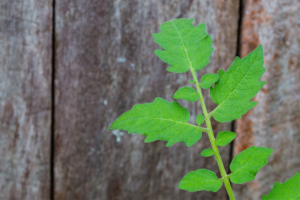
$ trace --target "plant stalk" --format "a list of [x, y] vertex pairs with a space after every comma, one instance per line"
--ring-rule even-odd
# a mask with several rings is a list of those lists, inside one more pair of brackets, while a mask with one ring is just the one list
[[235, 199], [229, 180], [229, 178], [226, 172], [218, 149], [216, 144], [215, 139], [212, 128], [209, 114], [208, 114], [204, 100], [200, 86], [195, 72], [193, 68], [191, 66], [190, 69], [194, 80], [196, 83], [196, 88], [199, 95], [200, 100], [202, 107], [203, 112], [208, 130], [208, 134], [214, 154], [218, 164], [221, 174], [224, 183], [227, 191], [230, 198], [230, 200], [235, 200]]

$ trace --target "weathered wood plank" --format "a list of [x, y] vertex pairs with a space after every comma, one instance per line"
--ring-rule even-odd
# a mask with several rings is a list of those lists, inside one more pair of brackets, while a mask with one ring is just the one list
[[51, 51], [52, 19], [52, 8], [51, 1], [45, 0], [17, 0], [13, 1], [5, 0], [0, 1], [0, 120], [0, 156], [1, 160], [0, 171], [0, 199], [26, 199], [30, 200], [37, 199], [50, 199], [50, 140], [51, 136], [50, 132], [51, 114]]
[[[217, 193], [200, 192], [192, 193], [181, 191], [177, 188], [178, 183], [187, 172], [201, 168], [206, 168], [218, 172], [217, 164], [213, 158], [204, 158], [200, 156], [201, 150], [210, 146], [208, 138], [205, 134], [200, 142], [187, 149], [184, 144], [179, 144], [166, 148], [164, 142], [143, 143], [144, 137], [119, 131], [108, 131], [110, 124], [122, 113], [130, 109], [136, 103], [152, 102], [158, 96], [173, 102], [172, 96], [179, 87], [189, 85], [188, 81], [193, 77], [189, 74], [173, 74], [166, 71], [167, 65], [158, 59], [153, 52], [159, 46], [154, 43], [151, 33], [158, 32], [158, 25], [165, 21], [182, 17], [195, 18], [195, 26], [201, 22], [207, 22], [208, 32], [213, 36], [215, 48], [211, 64], [198, 75], [208, 72], [217, 72], [220, 67], [227, 68], [234, 59], [236, 47], [238, 16], [238, 1], [234, 0], [224, 2], [220, 0], [213, 3], [208, 0], [181, 1], [177, 0], [159, 1], [129, 0], [123, 1], [117, 0], [87, 1], [79, 0], [71, 1], [64, 0], [56, 2], [56, 40], [57, 48], [56, 72], [55, 153], [55, 199], [140, 199], [227, 199], [224, 188]], [[191, 113], [191, 121], [195, 122], [195, 118], [200, 112], [201, 105], [179, 101], [182, 105], [187, 107]], [[218, 124], [213, 122], [214, 131], [230, 130], [230, 124]], [[229, 147], [221, 148], [224, 162], [228, 167]], [[209, 99], [208, 92], [204, 91], [209, 110], [215, 107]]]
[[264, 51], [266, 72], [262, 79], [268, 81], [261, 91], [254, 99], [260, 103], [240, 120], [237, 121], [237, 131], [238, 135], [234, 151], [235, 154], [253, 145], [273, 148], [274, 152], [270, 159], [270, 163], [263, 168], [257, 175], [255, 180], [244, 185], [235, 185], [234, 189], [238, 199], [260, 199], [261, 195], [269, 192], [275, 181], [283, 182], [295, 174], [295, 172], [300, 171], [300, 87], [300, 21], [300, 0], [287, 1], [247, 0], [244, 2], [243, 23], [242, 21], [241, 53], [243, 57], [261, 43], [264, 47]]

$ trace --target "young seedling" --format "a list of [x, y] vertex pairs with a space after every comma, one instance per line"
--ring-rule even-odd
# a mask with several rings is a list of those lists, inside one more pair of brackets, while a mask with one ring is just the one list
[[[184, 87], [175, 92], [174, 99], [183, 99], [192, 102], [200, 100], [203, 114], [199, 114], [196, 120], [197, 125], [188, 123], [190, 116], [188, 110], [180, 105], [176, 102], [169, 102], [161, 98], [155, 98], [154, 103], [137, 104], [130, 110], [121, 115], [109, 128], [114, 129], [126, 130], [129, 134], [132, 133], [142, 134], [146, 136], [145, 143], [160, 140], [167, 141], [166, 147], [168, 147], [178, 142], [184, 142], [188, 148], [200, 140], [203, 131], [208, 134], [212, 148], [203, 150], [200, 154], [205, 157], [211, 156], [215, 156], [222, 177], [218, 178], [214, 172], [206, 169], [200, 169], [191, 172], [184, 176], [179, 184], [179, 188], [185, 190], [192, 192], [204, 190], [215, 192], [219, 190], [224, 184], [231, 200], [235, 199], [230, 182], [237, 184], [241, 184], [254, 180], [257, 173], [267, 162], [273, 150], [265, 147], [257, 147], [253, 146], [241, 152], [235, 157], [230, 165], [231, 175], [226, 173], [218, 148], [218, 146], [224, 146], [230, 143], [236, 136], [235, 132], [225, 131], [219, 133], [215, 139], [211, 124], [211, 116], [220, 123], [229, 122], [238, 119], [258, 103], [254, 101], [250, 101], [259, 91], [266, 82], [260, 80], [265, 70], [263, 66], [263, 49], [261, 45], [241, 60], [238, 56], [226, 72], [220, 69], [217, 75], [211, 73], [203, 75], [199, 84], [196, 74], [196, 71], [203, 69], [210, 62], [209, 59], [213, 51], [211, 38], [206, 31], [206, 25], [203, 23], [193, 28], [193, 19], [179, 19], [166, 22], [160, 25], [160, 33], [153, 34], [156, 43], [160, 45], [164, 50], [155, 50], [154, 53], [163, 61], [167, 63], [171, 66], [167, 70], [174, 73], [184, 73], [190, 71], [193, 77], [190, 83], [195, 84], [196, 91], [193, 87]], [[263, 200], [276, 199], [290, 199], [285, 197], [282, 191], [295, 194], [294, 196], [290, 195], [294, 199], [300, 199], [300, 191], [299, 187], [294, 189], [289, 187], [299, 181], [300, 177], [299, 172], [296, 176], [283, 184], [276, 183], [268, 196], [263, 196]], [[213, 101], [218, 106], [208, 114], [201, 89], [210, 89], [210, 95]], [[206, 128], [200, 125], [205, 122]]]

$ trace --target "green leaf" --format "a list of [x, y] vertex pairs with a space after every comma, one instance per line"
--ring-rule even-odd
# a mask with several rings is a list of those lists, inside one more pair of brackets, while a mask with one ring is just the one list
[[236, 184], [240, 184], [254, 180], [257, 173], [263, 166], [267, 164], [269, 156], [273, 153], [273, 149], [268, 148], [264, 147], [257, 147], [253, 146], [245, 150], [240, 153], [235, 157], [230, 165], [231, 174], [230, 177], [231, 182], [235, 183]]
[[194, 80], [190, 80], [189, 82], [195, 84], [196, 82]]
[[204, 149], [201, 153], [201, 155], [205, 157], [209, 157], [213, 155], [214, 155], [214, 153], [213, 149]]
[[219, 146], [225, 146], [235, 139], [236, 135], [236, 133], [228, 131], [223, 131], [219, 133], [218, 134], [216, 140], [216, 144]]
[[200, 126], [204, 121], [205, 120], [203, 115], [201, 114], [199, 114], [196, 119], [196, 123]]
[[155, 42], [161, 46], [165, 51], [161, 50], [155, 50], [154, 53], [163, 61], [172, 66], [166, 69], [169, 71], [176, 73], [180, 73], [187, 72], [192, 67], [195, 71], [203, 69], [206, 65], [210, 62], [209, 59], [213, 50], [212, 45], [212, 41], [211, 36], [207, 35], [206, 28], [205, 24], [203, 23], [193, 28], [193, 19], [177, 19], [170, 21], [166, 22], [160, 25], [159, 30], [160, 28], [161, 33], [154, 33], [153, 35]]
[[186, 175], [184, 177], [179, 184], [179, 188], [191, 192], [199, 191], [204, 190], [213, 192], [217, 192], [221, 187], [223, 183], [216, 175], [215, 173], [209, 170], [203, 169], [198, 169], [198, 170], [190, 172]]
[[186, 123], [189, 121], [190, 115], [187, 109], [182, 107], [176, 102], [171, 103], [167, 101], [160, 98], [155, 98], [154, 103], [137, 104], [130, 110], [124, 113], [110, 126], [110, 130], [115, 129], [125, 130], [131, 133], [136, 132], [134, 133], [142, 134], [146, 136], [145, 142], [152, 142], [158, 140], [168, 141], [167, 147], [172, 145], [178, 142], [184, 142], [188, 146], [195, 144], [202, 136], [201, 128], [197, 126]]
[[207, 74], [206, 74], [201, 77], [201, 81], [200, 85], [203, 89], [207, 89], [211, 87], [212, 85], [218, 81], [219, 77], [217, 74], [209, 73]]
[[262, 196], [262, 200], [300, 200], [300, 173], [297, 172], [294, 176], [282, 184], [276, 181], [272, 189], [269, 193], [268, 195], [264, 195]]
[[233, 120], [238, 119], [250, 109], [257, 105], [257, 102], [253, 101], [250, 101], [258, 92], [263, 86], [267, 82], [263, 81], [260, 81], [261, 75], [265, 72], [265, 68], [263, 66], [263, 49], [260, 44], [255, 50], [242, 59], [241, 60], [238, 56], [228, 70], [225, 73], [222, 69], [218, 71], [219, 79], [216, 83], [214, 88], [210, 87], [210, 93], [212, 100], [219, 106], [209, 115], [213, 115], [214, 119], [220, 122], [229, 122]]
[[190, 87], [183, 87], [179, 89], [175, 92], [175, 93], [173, 97], [175, 99], [182, 99], [190, 101], [190, 102], [194, 102], [198, 100], [199, 99], [199, 95], [198, 94], [195, 90], [194, 88]]

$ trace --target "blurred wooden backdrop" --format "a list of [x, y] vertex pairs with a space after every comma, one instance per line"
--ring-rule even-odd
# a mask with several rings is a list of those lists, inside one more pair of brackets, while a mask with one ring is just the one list
[[[262, 78], [268, 82], [254, 99], [260, 103], [241, 119], [231, 123], [213, 123], [215, 134], [222, 130], [232, 130], [237, 132], [238, 136], [233, 145], [220, 148], [226, 169], [234, 155], [253, 145], [273, 148], [274, 152], [270, 159], [270, 163], [259, 172], [255, 180], [246, 184], [233, 186], [237, 199], [256, 200], [269, 191], [275, 181], [284, 181], [300, 170], [300, 0], [145, 0], [39, 0], [1, 0], [0, 5], [0, 194], [0, 199], [48, 200], [161, 200], [228, 199], [224, 187], [217, 193], [202, 192], [190, 193], [177, 189], [178, 183], [187, 172], [201, 168], [207, 168], [215, 172], [219, 172], [214, 158], [204, 158], [200, 156], [201, 150], [210, 146], [206, 135], [196, 144], [189, 148], [180, 143], [166, 149], [164, 141], [143, 144], [144, 136], [130, 135], [122, 131], [109, 131], [108, 128], [114, 119], [137, 103], [151, 102], [157, 96], [173, 102], [172, 96], [179, 87], [190, 84], [191, 74], [174, 74], [166, 71], [167, 66], [154, 55], [153, 50], [160, 48], [154, 42], [151, 34], [158, 31], [158, 25], [165, 21], [178, 18], [195, 18], [194, 25], [205, 22], [214, 42], [214, 51], [209, 65], [198, 73], [198, 77], [208, 72], [217, 72], [219, 68], [227, 69], [237, 55], [243, 57], [261, 43], [264, 49], [266, 73]], [[200, 105], [183, 101], [178, 101], [184, 106], [188, 108], [191, 114], [191, 122], [201, 112]], [[207, 91], [204, 92], [209, 111], [215, 107], [211, 100]]]

